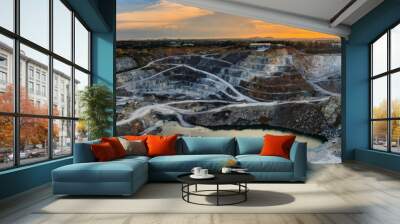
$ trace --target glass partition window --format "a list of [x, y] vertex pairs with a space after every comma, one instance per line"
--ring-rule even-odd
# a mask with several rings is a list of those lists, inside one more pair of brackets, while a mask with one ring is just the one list
[[14, 56], [13, 51], [14, 49], [13, 44], [14, 46], [13, 40], [4, 36], [0, 34], [0, 92], [0, 112], [14, 112], [14, 81], [13, 62]]
[[80, 99], [82, 91], [89, 85], [89, 74], [84, 73], [78, 70], [75, 70], [75, 112], [75, 117], [80, 117], [81, 112], [80, 103]]
[[73, 96], [72, 89], [72, 67], [61, 62], [55, 59], [53, 61], [53, 93], [52, 91], [53, 97], [53, 115], [57, 116], [66, 117], [72, 117], [72, 94]]
[[21, 36], [45, 48], [49, 49], [49, 13], [45, 13], [49, 11], [49, 0], [20, 0], [20, 32]]
[[[85, 25], [66, 2], [62, 0], [0, 0], [0, 170], [8, 169], [72, 155], [74, 142], [78, 140], [87, 140], [87, 131], [85, 123], [79, 119], [81, 113], [79, 105], [79, 93], [90, 85], [90, 32]], [[20, 22], [14, 25], [14, 21]]]
[[[47, 115], [49, 106], [48, 90], [49, 84], [48, 78], [49, 74], [48, 65], [49, 59], [48, 55], [44, 54], [29, 47], [25, 45], [21, 44], [20, 47], [20, 97], [20, 111], [24, 114]], [[29, 76], [25, 73], [30, 69], [33, 70], [36, 75], [34, 79], [26, 78]], [[32, 88], [31, 92], [28, 88]]]
[[378, 78], [374, 79], [373, 78], [372, 85], [372, 98], [373, 110], [372, 117], [375, 119], [387, 118], [387, 78], [386, 76]]
[[70, 120], [66, 120], [56, 119], [58, 120], [53, 120], [53, 132], [52, 136], [53, 148], [53, 157], [61, 157], [66, 155], [70, 155], [72, 152], [72, 121]]
[[395, 69], [400, 67], [400, 24], [399, 24], [391, 30], [390, 35], [391, 33], [391, 44], [390, 42], [391, 50], [391, 69]]
[[387, 147], [388, 139], [388, 122], [386, 121], [376, 121], [372, 122], [373, 144], [373, 148], [376, 150], [385, 151], [387, 151], [388, 145]]
[[67, 59], [71, 60], [72, 46], [72, 21], [71, 23], [72, 17], [72, 12], [59, 0], [53, 0], [53, 48], [54, 52]]
[[372, 50], [373, 54], [372, 55], [372, 65], [373, 76], [374, 76], [378, 75], [387, 71], [387, 53], [388, 49], [387, 44], [387, 34], [385, 34], [377, 40], [372, 45]]
[[371, 67], [370, 84], [371, 88], [370, 92], [371, 100], [371, 149], [396, 153], [400, 153], [400, 67], [400, 25], [397, 25], [379, 37], [370, 45], [371, 61]]
[[[80, 103], [81, 92], [88, 86], [89, 86], [90, 78], [89, 74], [76, 70], [75, 73], [75, 95], [74, 93], [75, 99], [75, 117], [80, 117], [81, 113], [81, 109], [79, 105]], [[88, 140], [88, 132], [86, 124], [84, 121], [81, 120], [76, 122], [75, 127], [75, 142], [80, 142]]]
[[1, 0], [0, 3], [0, 26], [11, 31], [15, 30], [14, 29], [14, 0]]
[[13, 146], [14, 148], [13, 142], [14, 134], [13, 130], [14, 128], [13, 121], [13, 117], [11, 116], [1, 116], [0, 114], [0, 137], [1, 135], [0, 142], [0, 170], [3, 169], [12, 167], [14, 164], [14, 153]]
[[76, 64], [80, 65], [82, 68], [89, 69], [89, 32], [77, 18], [75, 18], [75, 60]]
[[20, 132], [19, 144], [20, 144], [19, 156], [20, 162], [22, 165], [41, 161], [49, 159], [48, 133], [49, 130], [48, 125], [49, 120], [43, 118], [21, 117], [20, 120], [20, 124], [19, 128]]

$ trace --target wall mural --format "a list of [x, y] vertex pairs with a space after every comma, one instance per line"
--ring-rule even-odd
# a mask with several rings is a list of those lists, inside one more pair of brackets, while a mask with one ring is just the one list
[[340, 135], [341, 129], [341, 50], [340, 39], [334, 36], [278, 25], [177, 4], [166, 1], [128, 1], [119, 0], [117, 20], [118, 37], [116, 62], [117, 72], [117, 131], [119, 135], [148, 133], [165, 135], [176, 134], [195, 136], [262, 136], [266, 133], [292, 133], [297, 135], [297, 140], [307, 142], [309, 147], [309, 161], [316, 163], [340, 163], [341, 147]]

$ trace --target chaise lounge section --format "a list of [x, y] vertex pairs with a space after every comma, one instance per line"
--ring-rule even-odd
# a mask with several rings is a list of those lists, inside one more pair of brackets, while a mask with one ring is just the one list
[[177, 140], [176, 147], [177, 155], [159, 156], [151, 158], [146, 156], [128, 156], [121, 159], [105, 162], [97, 162], [91, 150], [91, 145], [99, 142], [95, 141], [75, 144], [74, 163], [53, 170], [53, 194], [82, 195], [132, 195], [142, 186], [149, 181], [155, 182], [170, 181], [176, 181], [176, 177], [181, 174], [190, 172], [192, 168], [198, 166], [206, 168], [213, 172], [217, 172], [231, 160], [236, 160], [241, 167], [246, 169], [256, 177], [256, 181], [263, 182], [304, 182], [306, 178], [307, 160], [305, 143], [295, 142], [292, 146], [290, 153], [290, 159], [274, 156], [259, 156], [260, 151], [263, 145], [263, 137], [240, 137], [236, 138], [226, 137], [181, 137]]
[[149, 158], [145, 156], [130, 156], [117, 160], [105, 162], [97, 162], [90, 148], [91, 144], [99, 143], [99, 141], [91, 141], [93, 142], [79, 143], [75, 145], [74, 158], [74, 163], [56, 169], [52, 171], [53, 193], [55, 194], [78, 195], [132, 195], [142, 186], [148, 181], [148, 162]]

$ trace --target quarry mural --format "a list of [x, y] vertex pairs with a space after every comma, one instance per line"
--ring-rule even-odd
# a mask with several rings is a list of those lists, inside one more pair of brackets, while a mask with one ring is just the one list
[[[190, 35], [194, 32], [185, 32], [188, 20], [197, 20], [196, 24], [201, 27], [201, 21], [211, 16], [218, 17], [233, 17], [244, 24], [255, 24], [248, 19], [212, 12], [203, 13], [195, 18], [173, 19], [178, 26], [172, 29], [170, 25], [136, 25], [135, 16], [151, 13], [159, 13], [168, 14], [168, 8], [183, 7], [183, 11], [188, 10], [183, 6], [163, 1], [155, 1], [146, 5], [140, 4], [130, 7], [120, 7], [117, 18], [118, 36], [116, 65], [117, 73], [117, 103], [117, 133], [121, 135], [162, 134], [178, 134], [194, 136], [262, 136], [266, 133], [295, 133], [298, 141], [307, 141], [309, 148], [308, 156], [311, 163], [340, 163], [341, 145], [341, 46], [338, 38], [282, 26], [269, 30], [267, 22], [262, 28], [254, 27], [254, 31], [244, 30], [241, 36], [231, 32], [221, 33], [216, 36], [211, 25], [208, 37], [194, 38]], [[127, 5], [130, 1], [120, 1], [119, 5]], [[286, 38], [279, 36], [284, 30], [287, 34]], [[175, 33], [169, 30], [177, 29]], [[300, 37], [296, 38], [296, 31]]]

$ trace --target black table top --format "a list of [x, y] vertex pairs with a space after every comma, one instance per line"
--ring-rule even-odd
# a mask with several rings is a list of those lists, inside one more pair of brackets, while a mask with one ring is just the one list
[[255, 180], [255, 178], [253, 175], [246, 173], [248, 174], [238, 173], [230, 173], [226, 174], [218, 173], [212, 173], [215, 177], [211, 179], [194, 179], [190, 177], [191, 173], [186, 174], [178, 175], [177, 180], [183, 183], [190, 184], [227, 184], [246, 183], [251, 182]]

